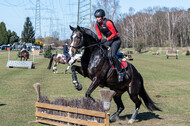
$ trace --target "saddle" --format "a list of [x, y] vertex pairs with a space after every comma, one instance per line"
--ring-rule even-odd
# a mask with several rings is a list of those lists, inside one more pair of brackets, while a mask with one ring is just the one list
[[[120, 62], [121, 69], [123, 69], [127, 68], [128, 64], [128, 62], [124, 61], [121, 59], [119, 59], [119, 64]], [[113, 69], [114, 67], [116, 70], [116, 67], [112, 64], [111, 64]], [[111, 61], [110, 60], [110, 62], [111, 62]]]
[[66, 62], [67, 58], [65, 55], [62, 55], [61, 60]]
[[[128, 62], [123, 60], [124, 56], [123, 53], [119, 52], [116, 54], [118, 60], [119, 60], [120, 65], [121, 67], [121, 71], [126, 71], [127, 74], [126, 68], [127, 70], [128, 64]], [[117, 69], [112, 63], [110, 59], [109, 60], [109, 61], [112, 67], [110, 68], [107, 74], [107, 78], [114, 72], [112, 71], [117, 71]]]

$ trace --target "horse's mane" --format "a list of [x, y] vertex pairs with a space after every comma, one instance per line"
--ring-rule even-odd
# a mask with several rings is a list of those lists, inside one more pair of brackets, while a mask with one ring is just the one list
[[80, 26], [80, 31], [84, 34], [85, 34], [91, 37], [96, 41], [98, 40], [98, 36], [91, 30], [87, 28], [81, 27]]

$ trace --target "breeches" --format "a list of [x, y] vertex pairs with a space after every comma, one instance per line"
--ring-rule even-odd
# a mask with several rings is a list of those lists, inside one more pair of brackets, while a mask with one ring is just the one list
[[[109, 59], [115, 59], [116, 58], [116, 54], [118, 51], [120, 47], [121, 43], [121, 42], [120, 38], [115, 38], [117, 39], [114, 39], [111, 45], [111, 49], [109, 55], [108, 54]], [[108, 40], [108, 42], [109, 42], [109, 41]]]
[[64, 55], [68, 58], [70, 58], [70, 55], [68, 53], [64, 53]]

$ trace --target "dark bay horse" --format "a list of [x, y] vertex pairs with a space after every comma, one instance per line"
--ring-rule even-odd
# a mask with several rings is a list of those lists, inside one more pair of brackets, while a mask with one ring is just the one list
[[17, 55], [21, 58], [21, 62], [23, 57], [26, 62], [28, 58], [29, 60], [29, 52], [25, 50], [23, 50], [20, 55]]
[[139, 110], [142, 103], [139, 97], [143, 99], [144, 103], [148, 110], [152, 111], [154, 110], [161, 111], [154, 103], [146, 92], [143, 83], [143, 79], [141, 75], [133, 65], [129, 63], [127, 68], [123, 69], [124, 75], [124, 81], [119, 83], [118, 82], [117, 74], [116, 69], [110, 71], [111, 67], [110, 62], [107, 56], [107, 49], [101, 44], [97, 42], [97, 35], [89, 29], [77, 26], [77, 28], [71, 27], [70, 25], [70, 29], [72, 30], [71, 40], [71, 44], [70, 53], [71, 51], [73, 56], [79, 48], [84, 48], [84, 52], [81, 59], [81, 66], [79, 66], [73, 65], [71, 69], [72, 70], [72, 74], [73, 84], [74, 84], [76, 89], [80, 90], [82, 89], [82, 85], [78, 82], [76, 74], [76, 71], [83, 76], [86, 77], [90, 78], [92, 81], [85, 95], [87, 97], [94, 101], [94, 100], [91, 96], [91, 94], [98, 86], [103, 87], [107, 87], [116, 92], [116, 94], [113, 98], [117, 106], [117, 111], [110, 117], [110, 121], [115, 121], [117, 116], [124, 110], [124, 106], [121, 97], [123, 93], [127, 91], [130, 97], [130, 98], [135, 104], [136, 105], [135, 110], [131, 118], [128, 123], [133, 123], [135, 120]]

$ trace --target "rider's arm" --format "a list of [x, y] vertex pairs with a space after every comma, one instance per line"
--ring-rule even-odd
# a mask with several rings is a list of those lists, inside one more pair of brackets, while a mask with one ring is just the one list
[[112, 39], [114, 37], [120, 33], [117, 33], [114, 27], [112, 22], [111, 21], [107, 21], [106, 24], [107, 28], [109, 29], [112, 34], [113, 35], [111, 35], [108, 37], [107, 38], [108, 41]]
[[99, 39], [102, 39], [102, 35], [96, 23], [95, 26], [98, 36]]

